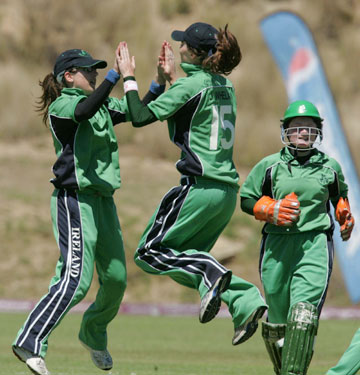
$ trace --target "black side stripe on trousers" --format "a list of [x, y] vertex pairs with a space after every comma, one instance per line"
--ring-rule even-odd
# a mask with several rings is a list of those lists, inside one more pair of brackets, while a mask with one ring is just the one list
[[268, 234], [264, 231], [263, 230], [263, 234], [261, 242], [260, 249], [259, 266], [259, 272], [261, 283], [262, 281], [262, 264], [265, 252], [265, 245]]
[[320, 316], [326, 297], [328, 289], [330, 278], [332, 273], [334, 256], [334, 245], [333, 241], [332, 236], [329, 232], [327, 235], [327, 241], [328, 261], [328, 272], [326, 286], [318, 306], [318, 310], [319, 316]]
[[192, 185], [185, 185], [172, 188], [163, 198], [160, 204], [159, 209], [152, 227], [147, 236], [146, 241], [145, 248], [157, 248], [160, 244], [163, 238], [166, 234], [169, 229], [174, 225]]
[[211, 256], [203, 253], [187, 254], [183, 253], [175, 254], [173, 250], [165, 247], [162, 243], [164, 236], [175, 223], [187, 196], [190, 190], [191, 184], [174, 188], [167, 193], [161, 202], [154, 223], [147, 236], [146, 241], [143, 247], [138, 249], [139, 258], [153, 268], [160, 271], [167, 271], [176, 269], [180, 269], [191, 274], [198, 274], [202, 276], [205, 285], [210, 288], [218, 278], [228, 270], [220, 264]]
[[20, 346], [38, 355], [40, 354], [42, 342], [59, 321], [66, 311], [72, 300], [79, 285], [81, 277], [83, 264], [83, 244], [80, 212], [76, 193], [59, 190], [57, 198], [57, 221], [60, 253], [63, 263], [60, 280], [51, 287], [48, 293], [37, 305], [30, 314], [25, 324], [23, 331], [17, 340], [16, 345]]
[[161, 251], [147, 249], [146, 253], [138, 258], [149, 264], [153, 268], [162, 271], [167, 271], [177, 269], [181, 269], [186, 272], [192, 274], [197, 274], [202, 276], [204, 280], [204, 283], [209, 289], [219, 277], [228, 270], [220, 264], [212, 257], [201, 254], [176, 254], [170, 249], [161, 248]]

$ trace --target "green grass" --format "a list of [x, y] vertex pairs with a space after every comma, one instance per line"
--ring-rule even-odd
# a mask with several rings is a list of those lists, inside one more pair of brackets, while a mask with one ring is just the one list
[[[196, 317], [170, 317], [124, 316], [118, 315], [109, 328], [109, 348], [115, 361], [111, 375], [266, 375], [272, 374], [272, 368], [263, 344], [259, 329], [251, 340], [237, 347], [231, 346], [232, 324], [229, 318], [217, 319], [206, 325], [199, 324]], [[48, 368], [53, 375], [74, 375], [105, 374], [103, 371], [96, 369], [92, 363], [86, 350], [82, 348], [77, 339], [77, 333], [81, 318], [81, 314], [69, 314], [51, 336], [48, 354], [46, 360]], [[313, 360], [308, 375], [322, 374], [335, 363], [350, 342], [351, 337], [358, 327], [358, 321], [352, 320], [340, 321], [329, 320], [321, 322]], [[12, 355], [10, 346], [14, 336], [26, 317], [25, 314], [0, 314], [0, 349], [1, 374], [14, 375], [30, 374], [25, 366]]]

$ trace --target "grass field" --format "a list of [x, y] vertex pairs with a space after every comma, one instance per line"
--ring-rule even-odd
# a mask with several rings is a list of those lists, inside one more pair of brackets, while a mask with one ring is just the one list
[[[259, 329], [251, 340], [237, 347], [231, 346], [232, 324], [229, 318], [219, 318], [206, 325], [199, 324], [196, 317], [160, 317], [119, 315], [111, 324], [109, 332], [109, 347], [114, 360], [114, 367], [108, 375], [240, 375], [268, 375], [273, 373], [271, 364], [264, 347]], [[86, 350], [82, 348], [77, 339], [77, 333], [81, 318], [81, 314], [69, 314], [51, 336], [50, 347], [46, 360], [48, 368], [52, 375], [75, 375], [106, 374], [94, 367]], [[321, 375], [336, 362], [349, 343], [352, 336], [360, 323], [355, 320], [325, 320], [321, 322], [313, 360], [308, 375]], [[14, 357], [10, 348], [14, 336], [26, 317], [25, 314], [0, 314], [0, 373], [4, 375], [23, 375], [30, 374], [26, 366]]]

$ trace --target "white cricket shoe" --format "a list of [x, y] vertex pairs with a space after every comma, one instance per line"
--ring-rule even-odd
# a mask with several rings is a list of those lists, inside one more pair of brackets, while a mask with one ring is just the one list
[[205, 295], [201, 300], [201, 303], [199, 315], [199, 319], [201, 323], [206, 323], [213, 319], [216, 316], [220, 309], [221, 303], [221, 295], [229, 286], [232, 275], [232, 271], [228, 271], [218, 278], [214, 284]]
[[80, 340], [81, 343], [90, 353], [91, 358], [96, 367], [103, 370], [109, 370], [113, 367], [113, 363], [112, 358], [110, 354], [107, 349], [103, 350], [95, 350], [86, 345], [85, 343]]
[[28, 367], [34, 374], [39, 375], [50, 375], [50, 372], [47, 370], [45, 362], [43, 358], [41, 357], [34, 357], [27, 359], [26, 363]]
[[23, 348], [17, 346], [13, 346], [12, 348], [14, 353], [17, 358], [23, 362], [25, 362], [29, 369], [36, 375], [50, 375], [50, 372], [47, 370], [45, 362], [43, 358], [34, 354], [27, 350]]
[[233, 335], [232, 343], [233, 345], [237, 345], [244, 342], [250, 338], [256, 331], [258, 327], [258, 321], [264, 314], [268, 307], [264, 306], [260, 306], [253, 312], [243, 325], [241, 325], [235, 328], [234, 337]]

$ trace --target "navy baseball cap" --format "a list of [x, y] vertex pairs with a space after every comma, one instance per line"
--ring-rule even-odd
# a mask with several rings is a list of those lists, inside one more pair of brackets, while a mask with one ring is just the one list
[[184, 31], [176, 30], [172, 32], [171, 36], [173, 40], [182, 42], [183, 40], [191, 47], [202, 50], [208, 51], [216, 45], [217, 42], [216, 35], [220, 32], [210, 24], [198, 22], [191, 25]]
[[64, 73], [68, 70], [74, 67], [85, 67], [104, 68], [107, 66], [107, 62], [103, 60], [99, 60], [95, 59], [87, 52], [83, 50], [79, 49], [71, 49], [63, 52], [57, 57], [54, 67], [53, 73], [58, 81], [61, 81]]

